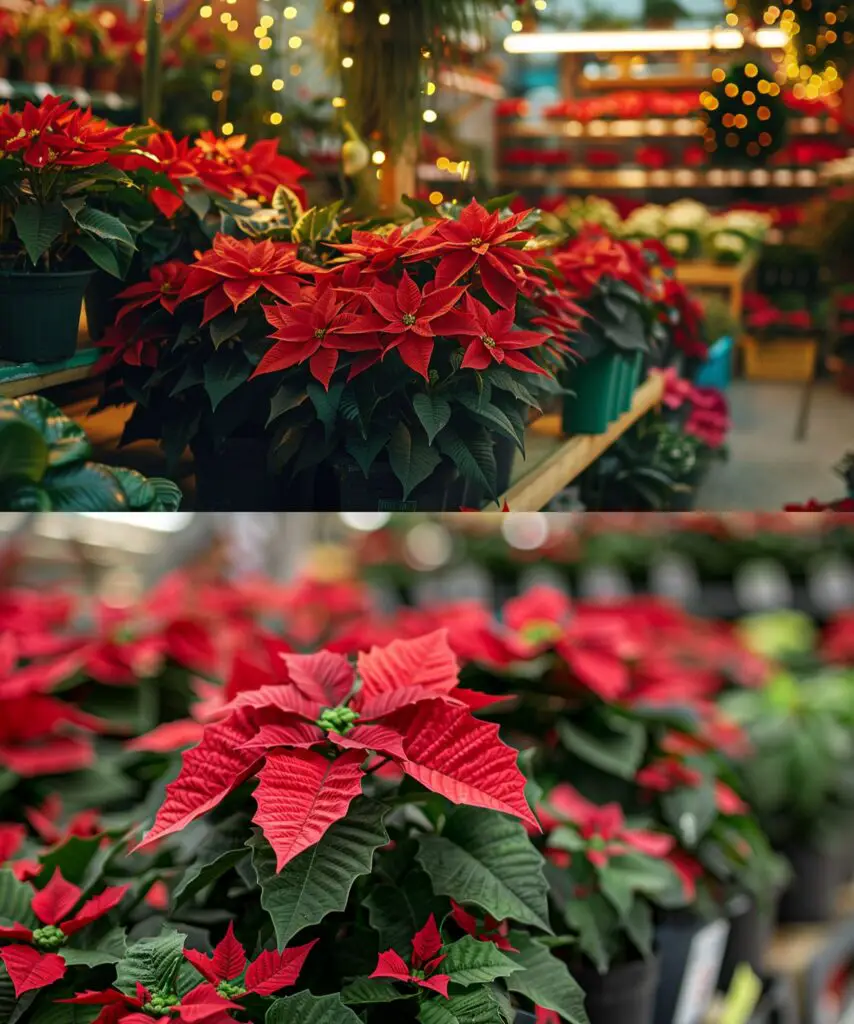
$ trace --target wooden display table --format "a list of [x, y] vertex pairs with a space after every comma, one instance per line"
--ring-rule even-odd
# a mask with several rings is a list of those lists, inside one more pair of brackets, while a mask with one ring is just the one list
[[676, 273], [679, 280], [688, 287], [703, 291], [725, 292], [733, 318], [741, 322], [743, 318], [744, 294], [749, 280], [756, 268], [759, 255], [755, 253], [734, 266], [698, 260], [678, 263]]
[[92, 348], [81, 348], [70, 359], [59, 362], [46, 364], [34, 363], [16, 363], [0, 360], [0, 397], [15, 398], [61, 385], [83, 380], [94, 376], [95, 365], [102, 354], [100, 350]]
[[600, 435], [579, 435], [566, 439], [561, 436], [561, 419], [559, 415], [544, 417], [529, 428], [526, 439], [527, 460], [518, 455], [514, 468], [512, 485], [501, 501], [502, 508], [505, 500], [511, 511], [540, 511], [594, 462], [640, 418], [660, 403], [664, 392], [664, 377], [656, 375], [647, 380], [635, 393], [632, 408]]

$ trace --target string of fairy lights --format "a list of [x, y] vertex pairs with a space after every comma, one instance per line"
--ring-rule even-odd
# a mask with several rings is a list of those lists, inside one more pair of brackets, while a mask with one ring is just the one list
[[[274, 95], [286, 89], [286, 78], [297, 79], [305, 70], [301, 51], [310, 49], [310, 44], [295, 23], [300, 18], [301, 8], [289, 3], [279, 11], [274, 6], [275, 0], [264, 0], [256, 23], [251, 31], [260, 54], [248, 68], [251, 76], [261, 79], [272, 59], [280, 65], [273, 68], [282, 75], [270, 79], [269, 86]], [[210, 0], [199, 7], [198, 16], [205, 21], [218, 20], [227, 33], [238, 33], [241, 28], [241, 22], [234, 10], [240, 0]], [[440, 88], [439, 82], [430, 79], [425, 81], [423, 91], [425, 102], [421, 115], [425, 125], [432, 126], [439, 122], [440, 114], [434, 99]], [[455, 160], [442, 156], [435, 161], [437, 171], [466, 179], [472, 170], [468, 160]], [[374, 148], [371, 153], [371, 161], [380, 177], [388, 157], [383, 148]], [[271, 101], [271, 108], [264, 113], [264, 120], [275, 127], [283, 123], [283, 115]], [[354, 53], [341, 56], [340, 63], [343, 85], [347, 72], [354, 68], [357, 57]], [[224, 110], [227, 104], [227, 85], [212, 90], [210, 98]], [[340, 0], [340, 12], [344, 15], [355, 14], [359, 0]], [[219, 125], [223, 136], [230, 136], [240, 129], [235, 120], [225, 120]], [[347, 103], [345, 95], [337, 94], [330, 98], [331, 108], [340, 112], [345, 110]], [[378, 29], [389, 27], [392, 19], [391, 11], [380, 11], [377, 16]], [[511, 32], [521, 32], [527, 27], [518, 17], [510, 21]], [[548, 8], [548, 0], [533, 0], [532, 7], [542, 13]], [[221, 60], [216, 63], [219, 70], [228, 72], [227, 61]], [[432, 53], [425, 47], [421, 52], [424, 60], [432, 60]], [[437, 202], [442, 202], [443, 195], [437, 191], [430, 196]], [[310, 13], [310, 6], [302, 12]]]

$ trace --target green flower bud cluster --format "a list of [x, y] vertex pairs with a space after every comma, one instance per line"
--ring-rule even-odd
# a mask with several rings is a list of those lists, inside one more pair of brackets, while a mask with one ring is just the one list
[[342, 706], [334, 708], [327, 708], [323, 710], [316, 724], [326, 732], [333, 732], [343, 735], [349, 732], [359, 717], [358, 713], [348, 707]]
[[156, 991], [151, 994], [150, 1001], [144, 1004], [143, 1008], [146, 1012], [160, 1015], [180, 1005], [180, 999], [176, 994]]
[[46, 925], [33, 931], [33, 943], [40, 949], [49, 951], [57, 949], [61, 947], [65, 944], [67, 937], [58, 926], [52, 925]]
[[246, 994], [246, 989], [240, 983], [234, 982], [222, 981], [217, 987], [217, 993], [227, 999], [233, 999], [238, 998]]

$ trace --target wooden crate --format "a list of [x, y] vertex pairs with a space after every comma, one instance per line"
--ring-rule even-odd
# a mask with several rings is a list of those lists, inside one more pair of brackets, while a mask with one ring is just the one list
[[818, 340], [814, 338], [772, 338], [759, 340], [749, 335], [742, 339], [741, 346], [744, 356], [744, 368], [746, 377], [753, 380], [791, 382], [805, 382], [813, 376], [818, 347]]

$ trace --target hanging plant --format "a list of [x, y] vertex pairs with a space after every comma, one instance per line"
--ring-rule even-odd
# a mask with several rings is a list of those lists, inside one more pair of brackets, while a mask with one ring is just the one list
[[440, 64], [458, 59], [474, 40], [484, 38], [490, 16], [510, 6], [520, 14], [530, 6], [527, 0], [508, 5], [506, 0], [417, 0], [325, 0], [326, 24], [321, 30], [321, 38], [328, 39], [328, 57], [332, 68], [340, 71], [348, 118], [363, 138], [373, 138], [389, 152], [398, 153], [418, 135], [430, 82], [434, 80]]

